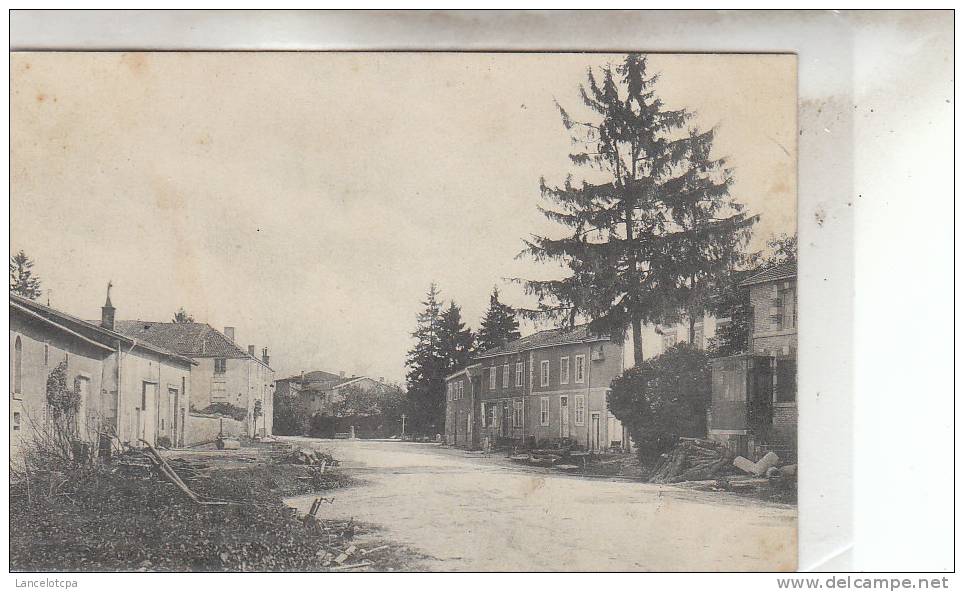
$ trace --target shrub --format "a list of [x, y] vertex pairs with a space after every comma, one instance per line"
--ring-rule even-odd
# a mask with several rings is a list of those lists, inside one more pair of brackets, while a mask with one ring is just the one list
[[273, 402], [273, 433], [280, 435], [289, 435], [302, 436], [308, 434], [311, 414], [308, 406], [302, 398], [296, 395], [275, 393]]
[[629, 430], [637, 447], [641, 463], [645, 466], [650, 465], [663, 453], [672, 448], [680, 436], [703, 437], [706, 433], [706, 415], [711, 393], [711, 372], [708, 354], [683, 342], [659, 356], [627, 370], [613, 381], [608, 398], [609, 409]]

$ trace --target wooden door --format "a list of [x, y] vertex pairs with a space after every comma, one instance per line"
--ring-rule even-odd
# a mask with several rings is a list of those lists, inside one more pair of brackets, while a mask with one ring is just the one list
[[141, 424], [140, 429], [142, 439], [154, 445], [156, 444], [157, 429], [158, 387], [156, 383], [143, 382], [142, 390], [141, 413], [140, 418]]

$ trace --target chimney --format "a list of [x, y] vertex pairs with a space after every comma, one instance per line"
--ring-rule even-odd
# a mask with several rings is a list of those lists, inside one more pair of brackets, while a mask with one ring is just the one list
[[340, 371], [339, 374], [340, 378], [345, 378], [345, 371]]
[[224, 329], [224, 334], [230, 341], [235, 342], [235, 327], [227, 326]]
[[114, 330], [115, 309], [112, 305], [110, 298], [110, 291], [113, 284], [109, 281], [107, 288], [107, 295], [105, 303], [102, 308], [101, 327], [110, 330]]
[[247, 349], [249, 356], [254, 357], [255, 357], [255, 345], [251, 344], [247, 345]]
[[380, 383], [384, 383], [385, 381], [384, 377], [379, 377], [379, 381]]
[[262, 359], [263, 363], [267, 366], [270, 366], [269, 361], [270, 363], [270, 357], [268, 353], [268, 349], [266, 346], [262, 351]]

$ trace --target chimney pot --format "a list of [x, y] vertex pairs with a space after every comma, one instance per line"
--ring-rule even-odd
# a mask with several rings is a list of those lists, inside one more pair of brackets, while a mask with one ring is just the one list
[[269, 361], [270, 363], [270, 357], [268, 353], [268, 349], [269, 348], [265, 347], [262, 352], [262, 359], [263, 363], [267, 366], [270, 366]]
[[224, 333], [227, 338], [234, 343], [235, 339], [235, 327], [227, 326], [224, 329]]

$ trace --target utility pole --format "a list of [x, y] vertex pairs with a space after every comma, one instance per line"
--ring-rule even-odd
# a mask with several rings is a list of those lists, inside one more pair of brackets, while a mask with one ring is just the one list
[[405, 425], [406, 415], [403, 413], [401, 416], [402, 427], [401, 428], [401, 434], [402, 438], [404, 438], [405, 432]]

